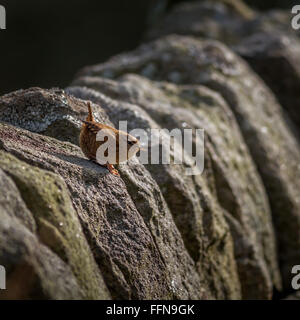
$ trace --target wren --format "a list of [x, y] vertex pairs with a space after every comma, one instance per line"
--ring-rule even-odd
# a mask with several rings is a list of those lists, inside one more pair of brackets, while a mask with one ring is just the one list
[[[79, 140], [81, 149], [87, 158], [96, 163], [107, 168], [111, 173], [115, 175], [119, 175], [118, 171], [114, 168], [114, 164], [118, 164], [126, 161], [137, 153], [140, 149], [139, 140], [124, 131], [118, 130], [108, 125], [96, 122], [93, 115], [90, 102], [87, 102], [88, 111], [88, 115], [86, 119], [83, 123], [81, 129]], [[97, 151], [100, 146], [108, 140], [97, 141], [97, 134], [100, 132], [109, 135], [115, 145], [114, 151], [115, 151], [114, 163], [111, 163], [110, 158], [112, 158], [108, 153], [110, 149], [108, 148], [105, 152], [105, 159], [108, 159], [106, 163], [100, 163], [97, 160], [98, 156]], [[120, 145], [125, 146], [125, 148], [121, 148]]]

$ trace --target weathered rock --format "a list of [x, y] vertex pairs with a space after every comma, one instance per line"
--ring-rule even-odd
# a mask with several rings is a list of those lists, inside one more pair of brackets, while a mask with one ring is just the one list
[[[121, 170], [131, 192], [130, 196], [122, 179], [112, 176], [107, 170], [85, 160], [81, 152], [77, 146], [71, 144], [35, 134], [2, 124], [0, 131], [0, 139], [2, 148], [29, 163], [55, 173], [63, 178], [68, 187], [74, 208], [79, 217], [90, 246], [107, 285], [113, 298], [132, 298], [147, 299], [168, 298], [187, 299], [214, 298], [212, 290], [206, 289], [205, 284], [201, 285], [200, 277], [195, 268], [194, 263], [184, 247], [183, 242], [157, 186], [143, 166], [134, 163], [129, 173], [127, 169]], [[232, 278], [229, 289], [234, 288], [229, 293], [225, 290], [219, 293], [224, 297], [239, 298], [239, 283], [231, 273]], [[229, 233], [225, 241], [230, 248], [224, 254], [230, 258], [227, 264], [232, 264], [235, 273], [235, 263], [230, 249], [231, 239]], [[45, 91], [40, 90], [35, 96], [47, 95]], [[98, 107], [96, 118], [104, 112]], [[131, 200], [136, 198], [137, 206]], [[227, 268], [223, 273], [228, 272]]]
[[225, 1], [201, 1], [182, 3], [174, 7], [160, 22], [153, 25], [153, 26], [148, 32], [146, 36], [149, 39], [154, 39], [171, 34], [186, 35], [195, 36], [203, 38], [209, 38], [223, 41], [228, 44], [232, 44], [237, 42], [243, 37], [247, 36], [252, 30], [253, 26], [251, 22], [255, 19], [257, 15], [253, 10], [248, 7], [241, 1], [223, 0]]
[[[292, 28], [291, 23], [293, 15], [291, 13], [291, 6], [289, 10], [277, 9], [272, 9], [268, 11], [259, 13], [249, 22], [250, 26], [249, 31], [250, 31], [249, 36], [255, 33], [266, 32], [276, 34], [277, 32], [281, 32], [292, 35], [300, 36], [300, 30], [296, 30]], [[242, 38], [239, 40], [243, 40]]]
[[229, 6], [228, 4], [216, 1], [203, 1], [199, 2], [182, 4], [175, 7], [159, 24], [155, 24], [148, 34], [148, 38], [152, 39], [171, 34], [187, 35], [208, 38], [218, 40], [233, 47], [236, 52], [248, 61], [253, 68], [266, 82], [274, 92], [282, 106], [286, 109], [288, 114], [295, 124], [298, 129], [298, 136], [300, 132], [299, 99], [299, 83], [300, 81], [299, 70], [300, 61], [299, 60], [300, 42], [299, 37], [300, 31], [293, 30], [291, 24], [291, 16], [290, 11], [277, 10], [273, 10], [263, 13], [259, 13], [245, 14], [243, 10], [235, 6]]
[[254, 11], [241, 1], [229, 0], [205, 0], [178, 4], [164, 17], [157, 23], [153, 24], [146, 36], [149, 39], [156, 39], [168, 35], [173, 34], [194, 36], [202, 38], [208, 38], [218, 40], [229, 45], [236, 44], [245, 38], [259, 32], [265, 32], [275, 34], [279, 31], [288, 34], [300, 35], [300, 31], [292, 29], [291, 24], [291, 14], [290, 10], [283, 10], [275, 9], [264, 12], [260, 12]]
[[[184, 167], [179, 165], [150, 165], [144, 165], [158, 185], [169, 207], [189, 253], [195, 262], [202, 281], [209, 288], [206, 292], [210, 292], [210, 296], [206, 293], [206, 297], [212, 297], [221, 298], [230, 297], [234, 299], [240, 296], [239, 290], [239, 283], [236, 272], [236, 265], [233, 256], [233, 252], [231, 236], [223, 215], [223, 211], [211, 194], [205, 182], [200, 175], [196, 176], [187, 176]], [[78, 87], [72, 88], [72, 87], [65, 90], [79, 98], [90, 100], [97, 104], [101, 105], [109, 116], [116, 127], [118, 127], [119, 121], [128, 121], [128, 129], [132, 130], [136, 128], [147, 130], [161, 127], [151, 119], [147, 113], [137, 106], [122, 102], [112, 100], [102, 94], [89, 90]], [[174, 147], [174, 152], [183, 146], [178, 145]], [[136, 197], [135, 193], [130, 197]], [[133, 189], [130, 185], [129, 189]]]
[[[42, 243], [38, 238], [39, 229], [31, 213], [23, 200], [22, 195], [11, 177], [0, 168], [0, 183], [1, 187], [0, 200], [0, 213], [1, 217], [0, 232], [0, 261], [5, 266], [7, 274], [7, 288], [10, 289], [1, 291], [0, 297], [6, 299], [28, 299], [32, 298], [61, 299], [81, 299], [87, 296], [82, 287], [78, 285], [80, 278], [76, 279], [70, 266]], [[30, 166], [5, 152], [1, 151], [0, 156], [1, 167], [9, 170], [14, 170], [15, 177], [21, 174], [16, 181], [18, 183], [26, 183], [23, 179], [25, 174], [32, 170]], [[86, 273], [84, 269], [80, 270], [78, 267], [78, 272], [84, 277]], [[97, 295], [92, 285], [91, 294]], [[51, 238], [49, 236], [45, 242], [49, 242]], [[41, 169], [38, 173], [44, 174]], [[57, 240], [55, 244], [60, 244]], [[96, 279], [95, 283], [99, 284]], [[70, 259], [72, 264], [72, 256]], [[88, 284], [92, 284], [90, 280]], [[101, 298], [105, 298], [104, 294]]]
[[[40, 246], [45, 245], [58, 255], [62, 261], [68, 265], [67, 268], [71, 269], [83, 291], [83, 297], [97, 299], [105, 299], [109, 296], [103, 281], [84, 236], [77, 216], [74, 210], [66, 187], [61, 178], [51, 173], [38, 169], [18, 160], [6, 153], [2, 152], [0, 158], [0, 165], [2, 169], [15, 183], [19, 191], [19, 197], [15, 197], [16, 204], [21, 203], [22, 198], [26, 205], [21, 212], [18, 207], [9, 207], [9, 201], [3, 201], [3, 206], [5, 203], [10, 215], [10, 219], [17, 218], [27, 226], [31, 232], [37, 233], [35, 237], [39, 237]], [[14, 192], [8, 189], [7, 195]], [[26, 234], [26, 230], [19, 231]], [[7, 290], [9, 295], [12, 290]], [[56, 297], [53, 292], [52, 298]], [[38, 246], [38, 243], [33, 245]], [[60, 271], [59, 266], [57, 271]]]
[[[0, 262], [5, 265], [7, 274], [6, 285], [7, 290], [1, 290], [0, 295], [0, 299], [83, 299], [84, 295], [75, 278], [70, 267], [65, 263], [47, 247], [40, 243], [36, 235], [29, 231], [20, 221], [9, 214], [1, 207], [0, 216], [1, 214], [0, 235]], [[12, 181], [1, 171], [1, 181], [6, 182], [5, 188], [11, 187], [11, 191], [18, 192]]]
[[[238, 56], [219, 42], [180, 36], [170, 36], [145, 45], [130, 53], [120, 55], [100, 65], [84, 68], [67, 90], [33, 88], [14, 92], [0, 98], [0, 261], [7, 269], [9, 290], [1, 291], [1, 298], [32, 299], [260, 299], [271, 299], [273, 287], [280, 291], [282, 277], [286, 288], [290, 288], [291, 267], [300, 261], [300, 151], [289, 121], [271, 92]], [[289, 17], [280, 10], [262, 14], [253, 11], [238, 0], [219, 0], [178, 5], [149, 35], [148, 39], [176, 33], [223, 40], [247, 60], [272, 88], [295, 122], [299, 123], [297, 108], [298, 92], [298, 33], [288, 35], [286, 25]], [[190, 156], [181, 164], [143, 164], [136, 158], [118, 166], [120, 177], [113, 176], [105, 169], [85, 159], [77, 144], [81, 122], [87, 115], [86, 100], [91, 100], [96, 120], [117, 127], [120, 121], [126, 120], [129, 130], [140, 128], [149, 131], [154, 128], [171, 130], [177, 128], [205, 129], [205, 169], [202, 175], [187, 175], [186, 170], [192, 168]], [[175, 140], [171, 155], [172, 160], [180, 154], [182, 146]], [[282, 80], [275, 82], [278, 69]], [[275, 29], [284, 32], [269, 36]]]
[[235, 51], [245, 58], [257, 73], [262, 77], [277, 96], [282, 106], [286, 109], [288, 114], [295, 124], [300, 135], [300, 110], [299, 105], [300, 95], [299, 91], [300, 81], [300, 41], [298, 38], [278, 32], [267, 33], [257, 33], [243, 40], [235, 47]]
[[197, 40], [190, 37], [170, 36], [145, 45], [130, 53], [121, 55], [103, 64], [85, 68], [78, 74], [82, 76], [98, 76], [116, 78], [129, 73], [137, 73], [154, 80], [165, 80], [176, 83], [185, 84], [203, 84], [220, 93], [224, 98], [235, 115], [246, 143], [255, 162], [264, 183], [270, 202], [278, 239], [280, 267], [287, 288], [290, 283], [290, 268], [299, 261], [300, 235], [300, 200], [298, 191], [300, 187], [300, 157], [299, 146], [284, 119], [283, 113], [272, 93], [241, 59], [226, 47], [218, 42]]
[[[47, 135], [63, 141], [69, 141], [74, 144], [78, 144], [78, 134], [81, 124], [81, 120], [86, 113], [86, 103], [83, 102], [66, 95], [63, 90], [59, 89], [43, 90], [39, 88], [31, 88], [27, 90], [21, 90], [2, 96], [0, 100], [0, 120], [25, 129], [30, 131]], [[107, 117], [99, 111], [98, 116], [98, 121], [104, 121]]]
[[[213, 178], [208, 174], [209, 166], [206, 162], [204, 174], [207, 185], [227, 213], [225, 217], [231, 227], [235, 245], [235, 254], [244, 298], [265, 298], [271, 296], [273, 285], [280, 287], [280, 278], [277, 267], [273, 230], [268, 203], [262, 185], [240, 133], [233, 115], [223, 99], [217, 94], [202, 86], [178, 86], [168, 83], [153, 82], [136, 75], [129, 75], [121, 78], [119, 82], [97, 77], [89, 77], [78, 79], [74, 84], [92, 88], [107, 95], [139, 105], [144, 110], [163, 128], [170, 130], [177, 128], [204, 128], [207, 134], [207, 138], [205, 142], [207, 158], [211, 163]], [[127, 108], [120, 109], [114, 105], [106, 107], [106, 102], [102, 95], [98, 95], [90, 90], [77, 88], [66, 89], [66, 91], [82, 98], [88, 99], [103, 106], [113, 118], [121, 118], [117, 114], [129, 116]], [[174, 206], [175, 201], [174, 197], [170, 197], [170, 190], [166, 190], [164, 197], [170, 200], [169, 206], [173, 209], [173, 214], [178, 227], [186, 239], [186, 246], [191, 245], [191, 226], [182, 225], [182, 214], [177, 218], [178, 207]], [[137, 109], [139, 118], [143, 111]], [[245, 197], [238, 197], [241, 193], [245, 193]], [[130, 126], [135, 127], [135, 122]], [[152, 172], [150, 166], [148, 171]], [[202, 181], [201, 186], [206, 182]]]

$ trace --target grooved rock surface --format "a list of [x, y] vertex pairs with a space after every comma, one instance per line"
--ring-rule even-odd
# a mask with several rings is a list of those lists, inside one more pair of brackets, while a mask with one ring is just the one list
[[174, 7], [169, 14], [168, 14], [150, 29], [146, 35], [146, 39], [154, 39], [171, 34], [188, 35], [219, 40], [217, 39], [222, 39], [223, 42], [232, 44], [237, 42], [240, 38], [248, 35], [252, 28], [251, 22], [256, 16], [255, 12], [246, 6], [240, 1], [232, 1], [200, 1], [181, 3]]
[[[97, 267], [83, 233], [77, 216], [73, 208], [66, 185], [60, 177], [50, 172], [31, 165], [26, 161], [20, 160], [9, 153], [1, 150], [0, 154], [1, 178], [0, 209], [1, 219], [0, 234], [1, 240], [0, 261], [5, 267], [8, 275], [7, 282], [7, 290], [1, 292], [0, 297], [12, 299], [28, 299], [33, 298], [56, 299], [108, 299], [110, 296]], [[8, 135], [11, 128], [1, 125], [1, 130], [5, 130]], [[17, 129], [12, 128], [18, 135]], [[14, 145], [18, 148], [16, 140]], [[19, 138], [15, 135], [15, 140]]]
[[235, 47], [235, 51], [248, 61], [253, 68], [266, 82], [277, 96], [280, 103], [284, 107], [294, 124], [297, 131], [298, 140], [300, 135], [300, 109], [299, 105], [300, 95], [299, 91], [300, 81], [300, 41], [297, 37], [278, 32], [274, 33], [268, 32], [256, 33], [240, 41], [238, 45]]
[[300, 60], [300, 49], [299, 30], [294, 30], [291, 25], [293, 16], [289, 10], [272, 10], [262, 13], [255, 12], [241, 4], [241, 1], [198, 1], [191, 3], [179, 4], [172, 9], [170, 13], [148, 31], [147, 38], [154, 39], [171, 34], [187, 35], [218, 40], [232, 47], [234, 51], [247, 60], [253, 68], [272, 89], [294, 123], [296, 133], [299, 140], [300, 132], [299, 92], [300, 74], [299, 70]]
[[[79, 101], [68, 96], [61, 89], [43, 90], [39, 88], [31, 88], [27, 90], [21, 90], [2, 96], [0, 102], [0, 120], [30, 131], [47, 135], [63, 141], [69, 141], [74, 144], [78, 144], [78, 131], [81, 125], [80, 119], [84, 119], [86, 112], [86, 105], [83, 101]], [[98, 114], [97, 121], [105, 121], [105, 115]]]
[[[238, 1], [225, 0], [221, 2], [208, 1], [177, 6], [158, 27], [149, 31], [148, 38], [177, 33], [195, 36], [171, 35], [143, 45], [131, 52], [116, 56], [104, 63], [82, 69], [65, 90], [33, 88], [14, 92], [0, 97], [0, 265], [5, 266], [7, 274], [7, 290], [0, 290], [1, 299], [271, 299], [274, 291], [289, 293], [292, 266], [300, 263], [300, 153], [295, 124], [299, 121], [295, 102], [298, 98], [297, 33], [290, 35], [279, 33], [269, 38], [269, 31], [275, 26], [284, 33], [287, 16], [282, 11], [259, 14]], [[190, 175], [193, 157], [187, 156], [182, 164], [144, 164], [137, 156], [117, 166], [120, 176], [114, 176], [106, 169], [86, 159], [78, 146], [80, 127], [87, 114], [87, 101], [90, 101], [96, 121], [119, 128], [119, 121], [127, 121], [128, 131], [139, 129], [149, 132], [153, 129], [163, 129], [162, 138], [168, 137], [167, 130], [204, 129], [204, 170], [202, 174]], [[173, 160], [181, 154], [182, 146], [175, 138], [170, 153]], [[263, 66], [271, 61], [284, 75], [285, 80], [275, 81], [275, 70]], [[241, 57], [237, 53], [245, 57], [273, 90], [275, 95]], [[236, 53], [218, 41], [202, 39], [198, 36], [221, 40], [231, 46]], [[293, 118], [294, 124], [288, 119], [278, 100]], [[160, 148], [169, 147], [163, 139], [159, 143]], [[198, 146], [195, 136], [192, 141], [195, 150]], [[296, 299], [298, 295], [290, 295], [287, 299]], [[145, 145], [146, 152], [151, 150]]]
[[299, 145], [285, 120], [285, 116], [280, 106], [272, 93], [246, 63], [224, 45], [218, 42], [209, 40], [198, 40], [192, 37], [178, 36], [169, 36], [144, 45], [130, 53], [117, 56], [105, 63], [85, 68], [79, 73], [79, 77], [94, 77], [119, 78], [129, 73], [136, 73], [153, 80], [161, 80], [181, 84], [202, 84], [219, 93], [225, 100], [235, 116], [244, 139], [262, 179], [270, 202], [274, 224], [277, 233], [280, 265], [285, 286], [290, 287], [290, 269], [299, 262], [300, 254], [300, 199], [298, 190], [300, 189], [300, 158]]
[[[184, 174], [184, 167], [177, 165], [172, 166], [162, 165], [144, 167], [136, 160], [120, 166], [121, 178], [115, 177], [102, 168], [85, 160], [79, 148], [72, 144], [24, 132], [20, 133], [13, 127], [7, 127], [0, 135], [3, 148], [15, 154], [21, 154], [21, 159], [29, 157], [28, 161], [61, 175], [69, 188], [75, 209], [79, 216], [96, 260], [113, 298], [175, 298], [184, 299], [227, 298], [236, 299], [241, 297], [240, 284], [234, 259], [232, 238], [221, 208], [200, 175], [195, 179]], [[92, 103], [96, 119], [110, 123], [103, 115], [105, 111], [116, 121], [120, 120], [109, 112], [109, 106], [113, 106], [111, 110], [124, 108], [124, 113], [132, 128], [143, 128], [158, 127], [150, 117], [138, 107], [129, 103], [119, 102], [102, 95], [102, 108]], [[43, 100], [45, 104], [55, 96], [56, 102], [66, 96], [64, 92], [58, 95], [51, 91], [33, 89], [35, 93], [30, 96], [32, 102], [36, 96], [37, 105]], [[18, 146], [11, 135], [15, 129], [17, 137], [27, 135], [31, 136], [29, 141], [20, 141]], [[68, 96], [70, 108], [75, 109], [82, 101]], [[59, 139], [72, 141], [73, 137], [59, 135]], [[49, 108], [49, 117], [57, 112]], [[69, 149], [79, 155], [70, 154]], [[70, 116], [70, 124], [75, 123]], [[88, 171], [84, 166], [91, 167]], [[77, 137], [80, 131], [77, 127]]]
[[240, 0], [205, 0], [203, 1], [197, 1], [182, 3], [174, 6], [168, 14], [162, 18], [147, 31], [146, 38], [151, 40], [159, 38], [170, 34], [187, 35], [218, 40], [230, 45], [237, 44], [244, 38], [260, 32], [268, 32], [274, 35], [279, 31], [288, 34], [300, 35], [300, 30], [294, 30], [291, 26], [291, 20], [293, 16], [289, 10], [272, 9], [268, 11], [262, 12], [255, 11]]
[[[139, 189], [140, 197], [148, 199], [148, 202], [144, 201], [144, 217], [140, 214], [127, 190], [123, 179], [113, 176], [105, 169], [86, 160], [77, 146], [51, 138], [27, 132], [8, 125], [2, 124], [0, 130], [1, 149], [5, 150], [4, 156], [12, 153], [23, 161], [47, 171], [53, 172], [63, 180], [67, 186], [72, 202], [64, 211], [64, 215], [75, 215], [67, 224], [75, 223], [78, 215], [83, 229], [84, 237], [77, 228], [67, 225], [66, 218], [56, 217], [51, 211], [57, 204], [53, 203], [48, 214], [52, 220], [44, 223], [45, 227], [41, 229], [40, 239], [45, 239], [46, 244], [53, 246], [53, 250], [58, 250], [56, 243], [65, 242], [74, 249], [74, 258], [86, 263], [87, 259], [82, 256], [85, 252], [81, 249], [75, 250], [75, 241], [87, 241], [93, 254], [91, 261], [93, 268], [97, 262], [97, 274], [102, 276], [105, 282], [97, 286], [98, 290], [105, 292], [107, 286], [113, 298], [157, 299], [170, 298], [186, 299], [188, 298], [201, 299], [204, 290], [200, 285], [199, 276], [195, 270], [193, 261], [188, 255], [184, 248], [183, 243], [167, 209], [163, 210], [165, 204], [155, 183], [149, 174], [147, 181], [140, 170], [136, 169], [136, 181], [140, 175], [144, 178]], [[64, 239], [57, 229], [63, 229], [65, 225], [72, 231], [72, 239]], [[77, 271], [86, 272], [90, 277], [90, 281], [94, 280], [94, 274], [84, 266]], [[36, 216], [43, 215], [46, 209], [37, 208]], [[45, 185], [45, 192], [52, 187]], [[161, 218], [165, 223], [157, 225]], [[55, 200], [60, 203], [59, 195]], [[5, 171], [6, 167], [1, 165]]]
[[[84, 87], [91, 87], [110, 96], [136, 104], [142, 108], [134, 107], [136, 112], [129, 116], [131, 112], [123, 104], [121, 109], [117, 104], [108, 104], [105, 96], [84, 88], [74, 87], [68, 88], [67, 92], [82, 98], [88, 99], [102, 106], [115, 120], [116, 126], [119, 121], [127, 119], [132, 130], [137, 127], [137, 118], [145, 111], [163, 128], [171, 130], [177, 128], [204, 128], [207, 135], [205, 143], [206, 159], [204, 179], [196, 178], [201, 189], [206, 185], [222, 207], [223, 213], [233, 236], [235, 248], [235, 255], [244, 298], [263, 298], [270, 297], [273, 285], [280, 287], [280, 278], [277, 266], [273, 227], [271, 222], [269, 205], [261, 182], [243, 140], [233, 115], [227, 104], [221, 96], [203, 86], [179, 86], [168, 83], [150, 81], [137, 75], [129, 75], [121, 78], [119, 82], [101, 78], [82, 78], [75, 82]], [[192, 218], [190, 209], [187, 205], [187, 199], [183, 198], [181, 206], [186, 207], [185, 212], [179, 210], [178, 205], [180, 194], [185, 193], [185, 189], [191, 190], [191, 183], [183, 188], [176, 196], [170, 187], [174, 184], [171, 180], [170, 185], [163, 193], [175, 217], [177, 224], [194, 259], [199, 260], [199, 256], [195, 249], [202, 246], [196, 244], [191, 237], [192, 226], [189, 222], [198, 221], [196, 210], [196, 217]], [[156, 176], [158, 169], [153, 165], [148, 165], [148, 170]], [[209, 224], [204, 224], [204, 232], [210, 229]], [[217, 208], [212, 209], [205, 214], [214, 214]], [[182, 223], [184, 212], [186, 216], [186, 223]], [[238, 197], [243, 191], [246, 196]], [[159, 182], [164, 187], [166, 181]], [[199, 237], [197, 229], [195, 239]]]

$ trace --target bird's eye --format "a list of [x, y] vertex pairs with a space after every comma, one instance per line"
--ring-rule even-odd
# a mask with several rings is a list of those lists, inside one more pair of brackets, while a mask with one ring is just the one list
[[131, 146], [135, 144], [136, 142], [137, 141], [132, 141], [128, 140], [128, 144]]

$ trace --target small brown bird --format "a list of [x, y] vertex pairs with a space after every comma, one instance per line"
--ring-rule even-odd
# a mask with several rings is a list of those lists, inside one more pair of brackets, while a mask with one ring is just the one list
[[[118, 171], [114, 167], [113, 165], [126, 161], [137, 153], [140, 149], [139, 140], [125, 132], [116, 129], [107, 125], [96, 122], [93, 116], [90, 102], [87, 103], [88, 109], [88, 115], [85, 121], [83, 122], [80, 134], [80, 145], [81, 149], [87, 158], [107, 168], [113, 175], [119, 175]], [[107, 148], [104, 153], [104, 157], [97, 152], [101, 146], [108, 141], [110, 139], [110, 144], [114, 143], [114, 149]], [[106, 138], [101, 141], [97, 141], [97, 134], [101, 131]], [[116, 155], [110, 155], [108, 150], [113, 150]], [[104, 162], [102, 159], [105, 158]]]

